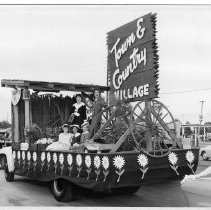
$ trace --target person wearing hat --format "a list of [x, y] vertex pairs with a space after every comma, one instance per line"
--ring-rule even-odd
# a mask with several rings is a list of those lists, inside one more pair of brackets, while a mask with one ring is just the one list
[[70, 117], [70, 120], [71, 124], [75, 124], [81, 126], [81, 125], [86, 118], [86, 105], [82, 102], [82, 98], [81, 94], [77, 94], [76, 97], [76, 103], [73, 104], [72, 107], [73, 112]]
[[73, 136], [73, 137], [71, 145], [74, 146], [75, 144], [79, 145], [80, 143], [81, 135], [78, 131], [80, 127], [78, 126], [80, 125], [72, 125], [71, 128], [72, 126]]
[[59, 134], [59, 137], [58, 142], [55, 142], [49, 145], [46, 149], [47, 150], [69, 150], [73, 137], [73, 134], [69, 133], [69, 125], [67, 124], [65, 124], [62, 126], [63, 132]]
[[88, 132], [89, 126], [89, 125], [88, 121], [85, 120], [83, 124], [82, 123], [81, 127], [83, 131], [81, 135], [80, 143], [82, 144], [87, 143], [88, 143], [89, 135], [89, 130]]

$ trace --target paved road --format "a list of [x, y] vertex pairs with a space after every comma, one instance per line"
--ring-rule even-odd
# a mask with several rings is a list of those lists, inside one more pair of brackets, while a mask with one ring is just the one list
[[[168, 183], [144, 185], [140, 189], [135, 195], [129, 196], [111, 195], [98, 198], [94, 195], [83, 195], [75, 201], [66, 203], [61, 203], [57, 202], [49, 192], [48, 187], [45, 183], [42, 183], [29, 180], [28, 179], [16, 176], [14, 183], [9, 183], [5, 181], [3, 171], [0, 171], [0, 206], [125, 206], [154, 207], [186, 207], [187, 203], [184, 194], [181, 190], [179, 182], [170, 182]], [[208, 166], [211, 165], [211, 161], [200, 161], [198, 168], [197, 173], [203, 170]]]

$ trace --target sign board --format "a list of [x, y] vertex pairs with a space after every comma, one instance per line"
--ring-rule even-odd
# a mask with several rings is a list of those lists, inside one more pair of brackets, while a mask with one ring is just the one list
[[107, 67], [107, 83], [111, 88], [110, 93], [115, 95], [116, 98], [120, 100], [131, 101], [140, 101], [138, 100], [157, 98], [159, 90], [157, 82], [158, 76], [158, 60], [156, 38], [156, 14], [150, 14], [152, 13], [146, 15], [120, 27], [112, 31], [108, 32], [107, 37], [108, 54]]

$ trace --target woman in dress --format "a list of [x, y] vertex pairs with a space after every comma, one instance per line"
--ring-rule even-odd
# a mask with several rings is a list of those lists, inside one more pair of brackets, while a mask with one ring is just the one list
[[62, 127], [63, 131], [63, 133], [60, 133], [59, 136], [58, 142], [55, 142], [49, 145], [46, 149], [47, 150], [69, 150], [72, 140], [73, 136], [73, 134], [69, 133], [69, 126], [68, 124], [64, 124]]
[[77, 94], [76, 97], [76, 103], [74, 103], [72, 107], [73, 113], [72, 112], [70, 119], [71, 117], [71, 124], [75, 124], [80, 126], [78, 127], [80, 127], [82, 123], [83, 123], [86, 118], [86, 107], [84, 103], [82, 101], [82, 96], [79, 94]]
[[93, 93], [93, 97], [87, 97], [92, 101], [91, 108], [92, 117], [91, 119], [90, 134], [89, 138], [92, 138], [94, 135], [100, 128], [101, 127], [102, 115], [99, 115], [103, 109], [104, 108], [107, 106], [105, 101], [101, 96], [101, 91], [99, 89], [95, 89]]

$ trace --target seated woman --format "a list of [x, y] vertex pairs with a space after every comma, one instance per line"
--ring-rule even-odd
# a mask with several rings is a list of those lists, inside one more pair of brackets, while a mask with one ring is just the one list
[[60, 133], [59, 136], [58, 142], [55, 142], [49, 145], [46, 149], [47, 150], [69, 150], [73, 137], [73, 134], [72, 134], [68, 132], [69, 130], [69, 126], [68, 124], [64, 124], [62, 127], [63, 131], [63, 133]]
[[72, 141], [71, 146], [76, 146], [80, 144], [80, 142], [81, 134], [77, 131], [79, 130], [79, 126], [77, 125], [73, 125], [71, 126], [72, 128], [73, 133], [73, 137]]
[[76, 103], [74, 103], [72, 107], [73, 113], [71, 115], [69, 120], [71, 124], [74, 124], [79, 125], [79, 128], [83, 122], [86, 118], [86, 107], [84, 103], [82, 101], [82, 96], [79, 94], [77, 94], [76, 97]]

